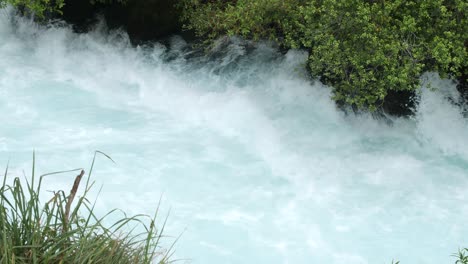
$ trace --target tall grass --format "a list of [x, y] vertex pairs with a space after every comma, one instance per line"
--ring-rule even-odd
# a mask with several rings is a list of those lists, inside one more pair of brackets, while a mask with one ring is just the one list
[[462, 248], [464, 249], [460, 249], [457, 254], [452, 255], [457, 258], [455, 264], [468, 264], [468, 248]]
[[[167, 250], [160, 248], [160, 241], [167, 217], [161, 227], [157, 228], [155, 224], [159, 203], [154, 216], [139, 215], [132, 217], [123, 216], [112, 224], [104, 225], [110, 215], [114, 214], [119, 210], [112, 210], [103, 217], [98, 218], [94, 211], [95, 204], [86, 199], [93, 184], [90, 179], [96, 156], [100, 152], [96, 152], [81, 196], [75, 198], [82, 179], [85, 175], [85, 171], [81, 169], [57, 172], [36, 176], [35, 169], [35, 158], [33, 154], [33, 166], [30, 179], [21, 180], [17, 177], [7, 181], [9, 174], [7, 166], [3, 176], [3, 180], [0, 191], [0, 263], [123, 263], [169, 263], [172, 252], [172, 247]], [[53, 174], [77, 172], [75, 180], [70, 192], [58, 191], [51, 194], [50, 200], [44, 202], [39, 199], [45, 177]], [[144, 231], [135, 234], [135, 229]]]

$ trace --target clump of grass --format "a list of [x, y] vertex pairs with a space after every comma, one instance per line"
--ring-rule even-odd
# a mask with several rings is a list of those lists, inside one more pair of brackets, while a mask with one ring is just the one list
[[460, 249], [457, 254], [454, 254], [454, 255], [457, 259], [455, 263], [456, 264], [468, 264], [468, 248], [463, 248], [465, 249]]
[[[104, 220], [118, 210], [113, 210], [100, 219], [95, 215], [94, 206], [87, 198], [92, 185], [90, 178], [96, 156], [95, 153], [84, 189], [83, 195], [77, 198], [73, 207], [72, 205], [85, 172], [83, 169], [57, 172], [41, 175], [37, 181], [34, 168], [35, 160], [33, 155], [33, 166], [31, 178], [24, 183], [17, 177], [13, 179], [12, 184], [7, 184], [8, 166], [5, 171], [3, 181], [0, 190], [0, 263], [123, 263], [169, 263], [172, 249], [162, 250], [159, 244], [166, 221], [162, 225], [160, 229], [156, 228], [155, 223], [157, 213], [152, 217], [141, 215], [130, 217], [125, 215], [109, 226], [104, 225]], [[75, 171], [79, 172], [69, 194], [62, 191], [54, 192], [50, 200], [44, 203], [40, 201], [39, 196], [44, 178], [49, 175], [60, 173], [71, 173]], [[139, 229], [135, 225], [140, 225], [141, 233], [134, 234], [134, 230]], [[127, 232], [129, 226], [134, 228]]]

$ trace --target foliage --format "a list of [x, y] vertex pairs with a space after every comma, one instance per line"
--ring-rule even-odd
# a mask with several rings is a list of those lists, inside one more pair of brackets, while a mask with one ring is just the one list
[[[62, 14], [62, 10], [65, 4], [66, 4], [66, 0], [0, 0], [0, 9], [6, 5], [10, 5], [18, 8], [20, 12], [24, 15], [26, 14], [33, 15], [38, 19], [45, 19], [48, 15], [57, 14]], [[120, 4], [126, 4], [129, 0], [89, 0], [90, 3], [95, 4], [99, 3], [102, 4], [110, 4], [116, 2]]]
[[456, 264], [468, 264], [468, 248], [464, 248], [464, 249], [459, 250], [458, 254], [454, 254], [454, 255], [457, 259], [455, 263]]
[[432, 0], [424, 1], [412, 0], [408, 1], [402, 0], [389, 1], [381, 0], [255, 0], [182, 0], [181, 6], [184, 11], [182, 17], [188, 29], [194, 30], [197, 35], [212, 40], [224, 35], [238, 35], [251, 39], [272, 39], [285, 48], [304, 48], [310, 51], [308, 66], [313, 77], [318, 77], [326, 84], [334, 87], [334, 97], [338, 102], [363, 108], [376, 109], [384, 100], [389, 90], [397, 91], [416, 90], [420, 85], [420, 75], [426, 71], [437, 71], [443, 77], [455, 78], [467, 73], [468, 60], [467, 51], [468, 25], [466, 17], [468, 2], [461, 0]]
[[44, 19], [46, 15], [51, 14], [57, 13], [61, 14], [61, 10], [65, 4], [65, 0], [7, 0], [0, 0], [0, 8], [8, 4], [18, 8], [24, 14], [30, 14], [35, 16], [40, 19]]
[[[158, 245], [164, 226], [159, 231], [155, 225], [155, 217], [148, 217], [147, 221], [145, 216], [123, 217], [110, 226], [105, 226], [103, 223], [108, 216], [117, 210], [112, 211], [102, 218], [98, 218], [93, 211], [94, 207], [86, 198], [92, 185], [88, 181], [93, 167], [92, 165], [86, 183], [84, 193], [77, 201], [75, 207], [71, 206], [81, 180], [84, 175], [83, 169], [76, 179], [70, 194], [66, 195], [64, 191], [55, 192], [47, 203], [41, 203], [39, 197], [44, 177], [52, 174], [63, 173], [69, 173], [77, 170], [45, 174], [36, 179], [33, 160], [33, 167], [31, 180], [24, 183], [18, 178], [14, 178], [12, 185], [7, 184], [8, 168], [6, 169], [0, 191], [0, 263], [120, 263], [124, 264], [133, 263], [151, 263], [157, 259], [160, 263], [168, 263], [169, 251], [161, 252]], [[140, 225], [145, 232], [136, 235], [124, 232], [127, 226]]]

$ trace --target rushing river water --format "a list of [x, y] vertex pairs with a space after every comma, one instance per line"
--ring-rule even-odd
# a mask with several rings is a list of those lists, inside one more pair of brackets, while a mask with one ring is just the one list
[[[99, 157], [93, 177], [97, 184], [103, 186], [98, 203], [98, 214], [117, 207], [131, 213], [152, 213], [162, 195], [162, 213], [171, 208], [166, 234], [176, 236], [183, 233], [176, 245], [176, 257], [189, 259], [191, 263], [391, 263], [391, 259], [400, 259], [402, 264], [453, 263], [452, 253], [468, 245], [468, 122], [457, 105], [458, 95], [452, 83], [427, 75], [434, 90], [423, 89], [415, 118], [378, 120], [368, 115], [346, 115], [337, 109], [330, 98], [330, 89], [307, 79], [303, 67], [307, 54], [295, 50], [282, 55], [266, 44], [251, 50], [233, 40], [208, 60], [187, 54], [183, 40], [174, 37], [169, 48], [156, 44], [145, 47], [132, 47], [125, 34], [116, 32], [109, 34], [98, 28], [89, 34], [76, 34], [66, 27], [53, 26], [41, 27], [13, 17], [5, 9], [0, 11], [0, 168], [9, 163], [16, 175], [30, 170], [32, 151], [37, 153], [38, 171], [42, 173], [88, 166], [96, 149], [111, 155], [116, 164]], [[74, 175], [54, 175], [47, 179], [47, 189], [70, 189]]]

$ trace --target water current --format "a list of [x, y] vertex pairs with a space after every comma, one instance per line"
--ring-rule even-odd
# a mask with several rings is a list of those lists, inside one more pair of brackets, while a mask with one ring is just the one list
[[[209, 59], [193, 53], [180, 37], [174, 37], [165, 45], [153, 43], [136, 47], [131, 45], [126, 34], [118, 31], [108, 32], [101, 24], [88, 34], [77, 34], [62, 23], [39, 26], [27, 20], [17, 18], [4, 8], [0, 13], [0, 169], [9, 162], [13, 174], [29, 173], [34, 149], [39, 173], [89, 166], [95, 150], [103, 151], [115, 160], [115, 164], [100, 156], [93, 174], [97, 186], [103, 186], [97, 204], [98, 214], [117, 207], [131, 214], [143, 213], [152, 214], [162, 195], [162, 216], [171, 208], [165, 234], [174, 237], [183, 234], [176, 245], [176, 258], [188, 259], [190, 263], [389, 263], [395, 258], [406, 264], [429, 263], [454, 263], [451, 254], [468, 245], [468, 123], [457, 103], [459, 96], [453, 83], [431, 74], [424, 76], [432, 89], [422, 89], [415, 116], [410, 118], [375, 118], [368, 114], [347, 114], [336, 108], [331, 98], [331, 89], [309, 78], [304, 70], [307, 53], [293, 50], [283, 55], [269, 43], [250, 46], [237, 39], [226, 41]], [[74, 175], [54, 175], [46, 179], [47, 190], [70, 189]], [[167, 238], [165, 243], [170, 244], [174, 238]]]

